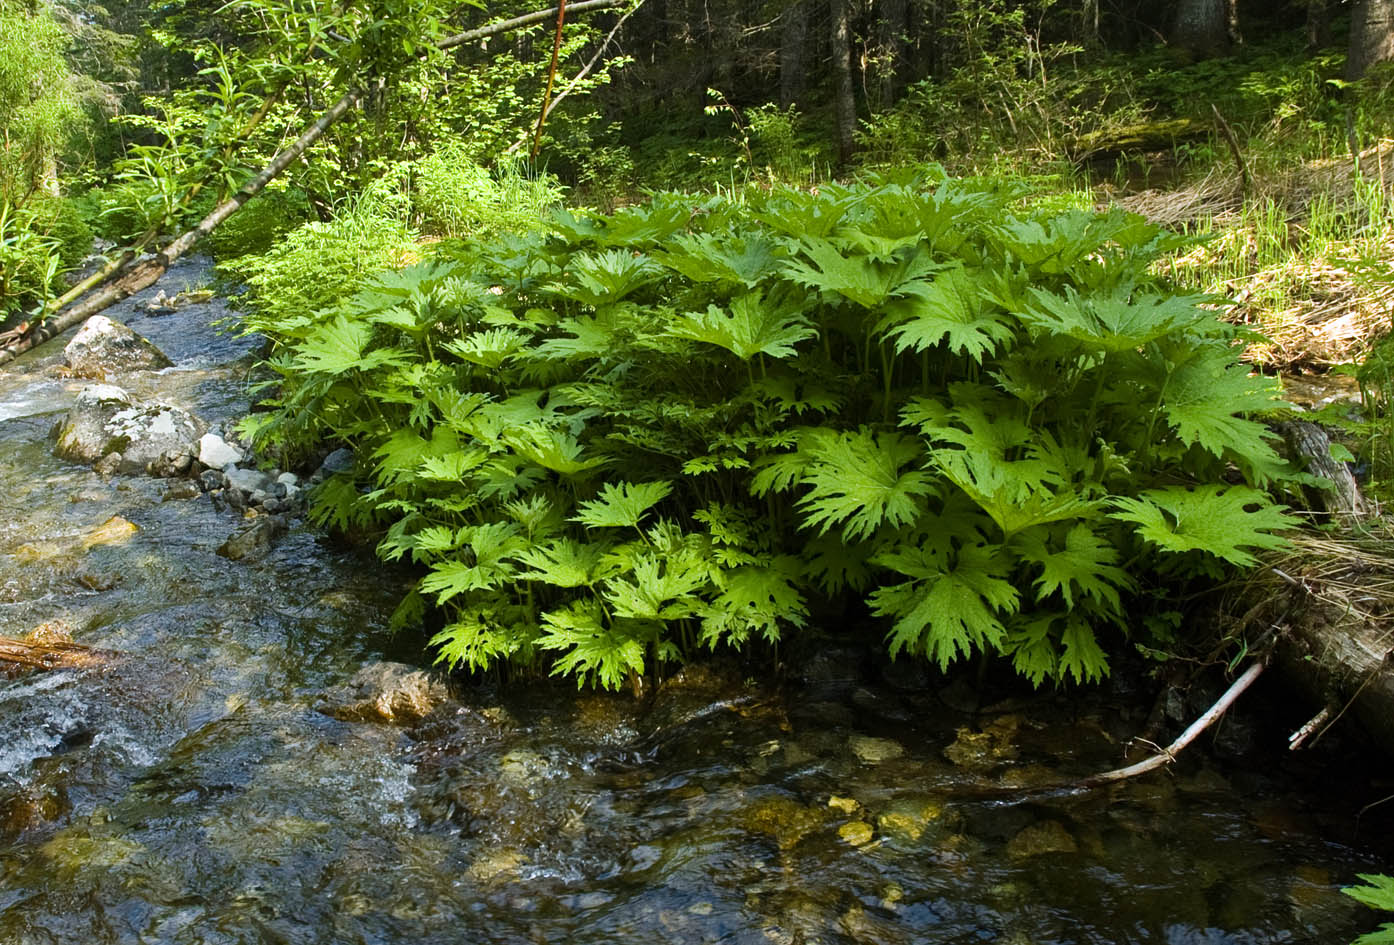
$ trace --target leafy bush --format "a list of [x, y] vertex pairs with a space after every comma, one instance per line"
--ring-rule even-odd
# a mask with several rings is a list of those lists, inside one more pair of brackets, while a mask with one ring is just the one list
[[563, 195], [560, 185], [554, 178], [544, 174], [529, 174], [521, 161], [504, 162], [492, 171], [469, 159], [462, 147], [447, 145], [416, 164], [413, 197], [414, 208], [424, 232], [445, 237], [478, 236], [507, 232], [521, 232], [538, 226], [543, 218], [562, 203]]
[[222, 260], [229, 260], [244, 256], [268, 253], [287, 233], [311, 219], [312, 209], [305, 194], [297, 189], [268, 189], [247, 204], [210, 233], [204, 244], [215, 257]]
[[264, 253], [246, 255], [218, 264], [223, 275], [246, 283], [250, 290], [246, 301], [254, 310], [244, 321], [254, 329], [268, 328], [278, 333], [295, 324], [308, 323], [316, 311], [352, 295], [375, 273], [405, 264], [418, 257], [415, 232], [391, 206], [391, 195], [374, 189], [343, 205], [330, 221], [303, 223]]
[[58, 241], [43, 232], [32, 210], [15, 208], [5, 201], [0, 201], [0, 323], [30, 309], [47, 299], [58, 275], [63, 269]]
[[279, 340], [276, 394], [243, 426], [263, 447], [305, 452], [328, 442], [353, 446], [358, 468], [329, 480], [317, 494], [312, 514], [328, 526], [379, 530], [382, 557], [416, 561], [426, 572], [398, 612], [399, 623], [417, 619], [429, 602], [446, 621], [435, 640], [445, 661], [472, 667], [551, 656], [553, 669], [607, 686], [699, 647], [777, 640], [849, 596], [886, 621], [888, 648], [944, 665], [978, 651], [1004, 654], [1030, 680], [1097, 680], [1108, 668], [1106, 649], [1138, 633], [1137, 597], [1248, 566], [1293, 522], [1261, 489], [1298, 476], [1270, 447], [1271, 434], [1251, 414], [1275, 408], [1275, 386], [1237, 363], [1236, 329], [1215, 317], [1212, 297], [1171, 294], [1147, 272], [1179, 240], [1126, 213], [1013, 211], [1016, 192], [998, 185], [878, 181], [869, 185], [749, 194], [744, 202], [666, 194], [610, 216], [559, 214], [544, 234], [466, 245], [443, 257], [376, 278], [338, 306], [259, 326]]

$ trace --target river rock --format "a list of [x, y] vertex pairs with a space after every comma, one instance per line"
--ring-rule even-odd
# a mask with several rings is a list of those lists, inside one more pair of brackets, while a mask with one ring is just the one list
[[263, 515], [258, 517], [237, 532], [215, 550], [217, 554], [230, 560], [253, 560], [261, 557], [268, 553], [274, 545], [276, 540], [286, 533], [289, 527], [283, 518], [273, 515]]
[[325, 694], [324, 701], [316, 708], [322, 713], [343, 721], [416, 723], [451, 698], [447, 685], [437, 676], [412, 666], [396, 662], [380, 661], [363, 666], [345, 685]]
[[328, 455], [310, 478], [314, 482], [319, 482], [339, 472], [346, 472], [352, 469], [354, 465], [354, 455], [351, 449], [341, 448], [335, 450]]
[[245, 459], [242, 451], [230, 444], [219, 435], [212, 433], [205, 433], [198, 441], [197, 460], [206, 468], [220, 470], [229, 465], [234, 465]]
[[127, 392], [111, 385], [99, 384], [85, 387], [64, 419], [55, 428], [55, 455], [75, 462], [98, 464], [113, 453], [121, 454], [112, 471], [127, 474], [145, 473], [168, 453], [178, 454], [190, 449], [207, 427], [202, 421], [180, 408], [162, 404], [135, 404]]
[[1026, 827], [1016, 834], [1007, 845], [1008, 856], [1014, 860], [1022, 860], [1045, 854], [1060, 853], [1073, 853], [1077, 851], [1077, 845], [1074, 839], [1060, 822], [1052, 820], [1046, 820]]
[[233, 466], [223, 469], [228, 488], [238, 490], [249, 495], [258, 492], [266, 492], [274, 481], [271, 476], [258, 470], [241, 468]]
[[95, 315], [88, 319], [64, 350], [64, 359], [68, 369], [74, 375], [84, 377], [104, 377], [107, 373], [137, 370], [158, 370], [172, 365], [172, 361], [150, 342], [122, 324], [101, 315]]

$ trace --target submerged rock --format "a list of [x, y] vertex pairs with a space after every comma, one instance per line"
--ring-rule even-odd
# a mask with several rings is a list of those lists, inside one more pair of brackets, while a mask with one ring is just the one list
[[416, 723], [452, 698], [449, 689], [442, 680], [433, 674], [402, 663], [379, 661], [364, 666], [343, 686], [326, 694], [317, 711], [343, 721]]
[[1014, 860], [1022, 860], [1044, 854], [1077, 852], [1077, 845], [1074, 839], [1059, 821], [1047, 820], [1025, 827], [1008, 842], [1007, 849], [1008, 856]]
[[102, 466], [101, 472], [140, 474], [156, 469], [164, 471], [179, 467], [178, 456], [192, 452], [193, 445], [207, 428], [202, 421], [181, 408], [157, 403], [137, 405], [126, 391], [110, 385], [98, 384], [85, 387], [66, 416], [55, 428], [55, 455], [71, 461]]
[[156, 370], [172, 366], [172, 361], [150, 342], [122, 324], [101, 315], [95, 315], [88, 319], [64, 350], [64, 360], [69, 372], [75, 376], [101, 378], [112, 372], [139, 370]]
[[287, 532], [288, 524], [282, 517], [271, 515], [262, 515], [235, 533], [216, 550], [217, 554], [230, 560], [243, 560], [260, 558], [269, 552], [274, 545], [275, 541]]

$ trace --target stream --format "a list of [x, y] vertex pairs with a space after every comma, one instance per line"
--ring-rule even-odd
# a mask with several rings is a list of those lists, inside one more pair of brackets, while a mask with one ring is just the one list
[[[1095, 792], [1011, 802], [972, 797], [975, 785], [1035, 785], [1117, 766], [1129, 738], [1144, 728], [1152, 696], [1117, 685], [1087, 698], [1028, 693], [973, 713], [963, 685], [836, 646], [798, 658], [786, 684], [764, 687], [722, 663], [677, 674], [644, 700], [553, 685], [469, 685], [419, 722], [341, 721], [320, 709], [364, 665], [430, 658], [387, 635], [387, 618], [403, 590], [401, 575], [299, 523], [260, 560], [230, 561], [214, 553], [240, 523], [207, 497], [171, 498], [171, 480], [99, 475], [53, 457], [48, 432], [87, 382], [59, 377], [63, 342], [51, 342], [0, 372], [0, 637], [21, 637], [42, 627], [100, 651], [92, 667], [0, 677], [0, 945], [434, 945], [438, 943], [701, 943], [861, 945], [907, 943], [1251, 945], [1342, 945], [1377, 925], [1377, 915], [1338, 892], [1359, 873], [1391, 870], [1388, 810], [1360, 808], [1394, 792], [1394, 783], [1286, 751], [1282, 735], [1305, 720], [1276, 693], [1162, 772]], [[136, 307], [154, 288], [108, 312], [164, 349], [176, 367], [107, 380], [224, 425], [246, 410], [251, 343], [214, 330], [229, 313], [220, 299], [156, 317]], [[209, 281], [207, 260], [182, 261], [160, 284], [170, 294]]]

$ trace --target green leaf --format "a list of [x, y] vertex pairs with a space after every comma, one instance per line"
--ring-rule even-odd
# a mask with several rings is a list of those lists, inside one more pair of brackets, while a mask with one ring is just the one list
[[903, 297], [885, 305], [886, 314], [875, 329], [895, 340], [897, 353], [924, 351], [946, 341], [948, 349], [981, 362], [1013, 337], [1010, 317], [986, 300], [977, 279], [960, 263], [939, 274], [932, 282], [914, 284], [906, 289]]
[[634, 484], [627, 482], [603, 484], [598, 498], [580, 503], [578, 513], [570, 519], [592, 528], [605, 527], [636, 527], [646, 512], [668, 495], [672, 487], [671, 482], [659, 480]]
[[1138, 498], [1119, 497], [1112, 500], [1118, 511], [1111, 513], [1111, 518], [1135, 524], [1138, 536], [1161, 550], [1172, 553], [1200, 551], [1244, 568], [1255, 566], [1257, 561], [1246, 549], [1271, 549], [1286, 546], [1286, 541], [1276, 533], [1296, 528], [1300, 523], [1262, 492], [1249, 487], [1212, 484], [1193, 488], [1173, 487], [1143, 491]]
[[786, 295], [782, 300], [754, 291], [734, 297], [727, 312], [712, 304], [702, 313], [686, 313], [675, 320], [668, 330], [671, 335], [717, 345], [746, 361], [760, 354], [775, 358], [794, 357], [798, 343], [817, 337], [817, 332], [803, 315], [801, 301]]
[[579, 689], [592, 676], [604, 689], [618, 689], [630, 674], [641, 675], [644, 671], [644, 644], [640, 639], [617, 628], [607, 628], [600, 603], [593, 599], [584, 599], [543, 614], [538, 647], [559, 652], [552, 669], [552, 675], [575, 673]]
[[918, 281], [936, 268], [926, 255], [916, 255], [901, 263], [879, 263], [864, 255], [851, 255], [832, 241], [817, 237], [806, 237], [799, 244], [799, 249], [806, 260], [795, 258], [785, 263], [784, 276], [798, 284], [840, 296], [868, 308], [875, 308], [893, 297], [911, 291], [920, 285]]
[[1115, 613], [1122, 613], [1119, 590], [1132, 591], [1136, 584], [1119, 565], [1121, 557], [1112, 545], [1100, 539], [1086, 523], [1078, 522], [1064, 534], [1063, 543], [1047, 529], [1034, 530], [1016, 536], [1013, 546], [1024, 560], [1041, 568], [1041, 574], [1034, 580], [1038, 602], [1055, 593], [1060, 595], [1067, 607], [1073, 607], [1077, 594], [1087, 597]]
[[[1341, 892], [1372, 908], [1388, 911], [1394, 911], [1394, 877], [1381, 874], [1358, 874], [1359, 878], [1368, 885], [1342, 888]], [[1377, 931], [1361, 936], [1350, 945], [1394, 945], [1394, 923], [1385, 923]]]
[[1171, 296], [1147, 294], [1082, 295], [1066, 285], [1063, 296], [1038, 288], [1031, 288], [1032, 303], [1020, 314], [1023, 321], [1037, 328], [1074, 339], [1090, 350], [1108, 354], [1131, 351], [1215, 317], [1197, 306], [1210, 299], [1206, 296]]
[[572, 588], [591, 585], [598, 579], [601, 562], [611, 547], [605, 544], [581, 542], [569, 537], [558, 537], [539, 545], [533, 545], [517, 551], [513, 556], [513, 560], [528, 569], [517, 574], [516, 579], [540, 581], [557, 587]]
[[1076, 683], [1097, 682], [1108, 673], [1108, 659], [1098, 643], [1094, 631], [1088, 622], [1078, 615], [1070, 615], [1065, 618], [1065, 625], [1061, 635], [1062, 651], [1059, 661], [1059, 675], [1073, 677]]
[[984, 546], [968, 546], [959, 550], [956, 563], [948, 565], [942, 555], [908, 546], [878, 557], [875, 561], [915, 580], [878, 589], [869, 598], [873, 614], [896, 618], [888, 637], [892, 657], [903, 651], [925, 654], [943, 669], [960, 656], [968, 656], [974, 649], [1001, 648], [1006, 633], [1001, 618], [1016, 612], [1019, 604], [1018, 592], [1006, 579], [1005, 567], [994, 549]]
[[866, 538], [883, 525], [898, 527], [915, 521], [923, 511], [919, 500], [936, 492], [933, 477], [919, 469], [901, 472], [905, 466], [923, 459], [923, 449], [915, 439], [890, 432], [876, 433], [864, 428], [852, 434], [818, 430], [809, 437], [804, 451], [810, 460], [799, 481], [810, 489], [799, 502], [803, 526], [825, 534], [833, 525], [841, 525], [844, 539], [850, 542]]
[[537, 424], [529, 424], [509, 431], [502, 437], [520, 456], [547, 469], [570, 477], [605, 464], [603, 457], [584, 457], [582, 445], [577, 437], [570, 433], [554, 427]]

